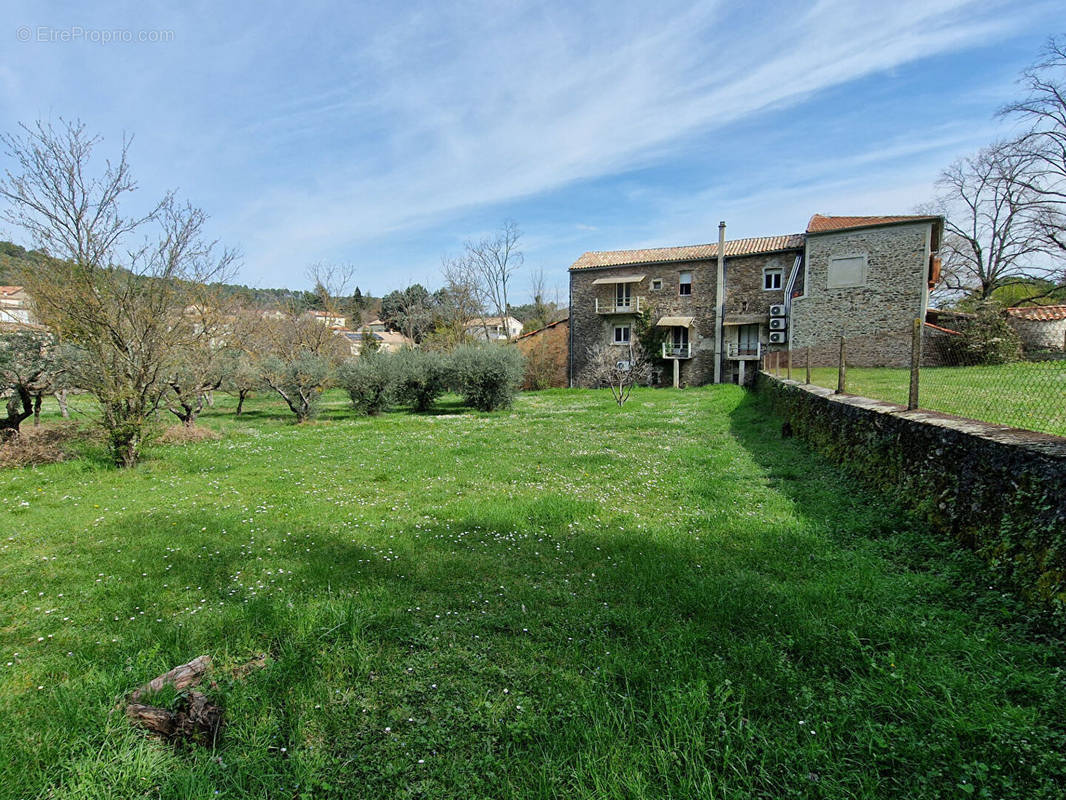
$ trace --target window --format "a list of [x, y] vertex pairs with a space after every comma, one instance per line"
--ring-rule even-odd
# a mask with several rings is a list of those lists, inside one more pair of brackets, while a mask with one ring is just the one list
[[630, 343], [630, 331], [631, 329], [629, 325], [614, 326], [614, 336], [613, 340], [614, 344], [622, 345], [626, 345]]
[[660, 291], [662, 288], [662, 279], [653, 279], [651, 282], [651, 290], [656, 291]]
[[768, 268], [763, 270], [763, 286], [764, 290], [778, 290], [782, 289], [783, 270], [779, 268]]
[[679, 295], [684, 296], [691, 295], [692, 291], [692, 272], [680, 272], [679, 287]]
[[860, 287], [866, 285], [867, 255], [849, 255], [830, 258], [828, 270], [827, 288], [841, 288]]

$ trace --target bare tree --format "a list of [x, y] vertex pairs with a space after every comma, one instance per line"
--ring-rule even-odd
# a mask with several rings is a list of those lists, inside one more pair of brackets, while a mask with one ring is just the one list
[[1048, 214], [1046, 206], [1028, 184], [1032, 162], [1031, 156], [1009, 144], [1001, 144], [980, 151], [973, 156], [958, 160], [942, 173], [938, 182], [940, 192], [935, 207], [946, 216], [943, 247], [944, 263], [941, 292], [987, 299], [999, 288], [1050, 276], [1054, 269], [1039, 257], [1048, 250], [1043, 233]]
[[[60, 122], [59, 127], [43, 123], [21, 127], [21, 134], [0, 137], [16, 168], [0, 179], [0, 195], [10, 203], [2, 218], [26, 231], [38, 246], [60, 259], [31, 269], [24, 279], [39, 319], [86, 355], [76, 362], [86, 367], [72, 373], [72, 382], [96, 396], [114, 463], [130, 467], [138, 461], [150, 416], [159, 404], [163, 383], [172, 355], [211, 333], [197, 326], [182, 311], [190, 305], [205, 307], [211, 302], [206, 283], [226, 278], [237, 254], [203, 238], [206, 214], [169, 194], [142, 216], [125, 216], [122, 211], [122, 199], [136, 188], [127, 160], [129, 139], [124, 140], [116, 160], [99, 165], [92, 156], [101, 138], [89, 135], [81, 122]], [[158, 234], [127, 250], [135, 234], [147, 235], [151, 224]]]
[[462, 258], [457, 259], [445, 257], [442, 260], [442, 270], [446, 285], [439, 292], [437, 336], [446, 350], [450, 350], [468, 340], [467, 325], [471, 320], [479, 317], [484, 320], [485, 309], [482, 303], [482, 293], [475, 277]]
[[637, 342], [631, 342], [626, 346], [611, 345], [603, 343], [591, 346], [587, 349], [587, 373], [594, 385], [609, 388], [617, 405], [622, 406], [628, 400], [633, 387], [638, 384], [649, 382], [651, 375], [651, 364], [644, 349]]
[[1066, 34], [1048, 39], [1042, 58], [1023, 72], [1022, 83], [1027, 91], [1026, 97], [1001, 109], [1001, 115], [1018, 120], [1027, 128], [1016, 141], [1016, 147], [1031, 155], [1031, 165], [1023, 183], [1047, 206], [1049, 213], [1042, 219], [1042, 230], [1049, 245], [1060, 253], [1066, 254]]
[[[509, 288], [513, 276], [524, 262], [524, 256], [518, 248], [522, 233], [514, 221], [507, 220], [497, 233], [475, 242], [467, 241], [460, 262], [470, 284], [476, 288], [480, 306], [496, 311], [509, 341], [510, 331], [505, 321], [509, 311]], [[490, 338], [487, 322], [483, 321], [486, 338]]]

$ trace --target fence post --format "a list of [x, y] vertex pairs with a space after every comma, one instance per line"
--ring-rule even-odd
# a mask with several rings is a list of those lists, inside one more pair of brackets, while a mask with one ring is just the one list
[[811, 382], [811, 371], [810, 348], [809, 344], [806, 348], [806, 375], [805, 382], [808, 386]]
[[919, 398], [919, 386], [922, 340], [922, 320], [917, 318], [913, 321], [910, 373], [910, 382], [907, 409], [913, 410], [918, 408]]
[[786, 376], [788, 380], [792, 380], [792, 353], [791, 344], [789, 344], [787, 348], [787, 352], [786, 357], [787, 361], [786, 372]]
[[846, 340], [844, 335], [840, 335], [839, 365], [838, 370], [838, 381], [836, 391], [837, 394], [844, 393], [846, 388]]

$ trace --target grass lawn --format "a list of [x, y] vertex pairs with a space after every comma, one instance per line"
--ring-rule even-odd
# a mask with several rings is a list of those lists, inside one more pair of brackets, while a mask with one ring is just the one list
[[[920, 377], [919, 406], [923, 408], [1010, 426], [1066, 436], [1066, 361], [1024, 362], [993, 366], [922, 368]], [[846, 392], [903, 405], [907, 404], [910, 375], [909, 369], [848, 367]], [[813, 368], [812, 384], [835, 389], [837, 385], [837, 368]], [[804, 381], [804, 369], [793, 367], [793, 378]]]
[[[929, 797], [1061, 798], [1066, 784], [1066, 646], [1032, 631], [1011, 598], [987, 590], [973, 560], [788, 439], [741, 388], [723, 386], [685, 391], [639, 389], [620, 411], [605, 392], [559, 391], [523, 395], [512, 412], [482, 415], [447, 404], [436, 414], [352, 418], [333, 394], [320, 421], [295, 428], [279, 404], [257, 398], [242, 419], [220, 406], [203, 419], [223, 434], [218, 441], [156, 447], [135, 471], [116, 472], [90, 457], [41, 468], [0, 472], [0, 792], [3, 798], [401, 798], [786, 798]], [[126, 692], [171, 667], [206, 652], [221, 673], [263, 651], [270, 655], [266, 668], [209, 691], [227, 710], [218, 748], [174, 749], [132, 729], [115, 706]]]

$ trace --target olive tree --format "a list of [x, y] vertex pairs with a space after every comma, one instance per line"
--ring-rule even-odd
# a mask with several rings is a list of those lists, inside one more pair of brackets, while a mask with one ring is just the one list
[[112, 159], [94, 157], [101, 137], [90, 135], [80, 122], [61, 122], [56, 126], [40, 122], [0, 138], [13, 165], [0, 180], [0, 197], [9, 202], [0, 216], [32, 237], [34, 244], [56, 258], [49, 263], [30, 266], [23, 279], [39, 319], [85, 355], [70, 380], [96, 397], [111, 456], [117, 465], [130, 467], [138, 461], [154, 411], [158, 408], [175, 355], [214, 335], [183, 312], [189, 307], [210, 307], [207, 282], [225, 278], [237, 255], [204, 238], [205, 213], [168, 195], [138, 214], [126, 214], [125, 202], [137, 187], [127, 159], [130, 140], [125, 138]]
[[51, 335], [35, 331], [19, 330], [0, 336], [0, 396], [6, 395], [5, 416], [0, 419], [0, 437], [19, 436], [21, 423], [39, 410], [41, 394], [49, 393], [56, 367], [54, 352], [54, 339]]

